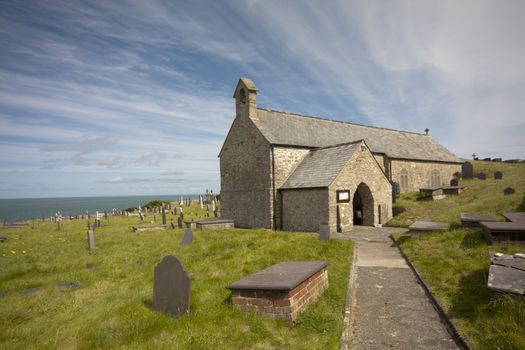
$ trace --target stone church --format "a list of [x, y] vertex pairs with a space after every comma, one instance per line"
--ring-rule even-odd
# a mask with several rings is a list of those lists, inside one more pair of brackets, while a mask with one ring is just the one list
[[394, 184], [398, 182], [401, 192], [415, 191], [422, 187], [436, 186], [448, 183], [456, 172], [460, 172], [462, 161], [426, 133], [414, 133], [295, 114], [256, 107], [256, 100], [258, 88], [250, 79], [240, 78], [233, 96], [236, 102], [236, 115], [220, 152], [221, 192], [222, 217], [234, 220], [235, 227], [279, 229], [293, 231], [318, 231], [321, 224], [328, 224], [331, 231], [345, 232], [351, 230], [354, 225], [374, 225], [385, 224], [392, 216], [392, 194]]

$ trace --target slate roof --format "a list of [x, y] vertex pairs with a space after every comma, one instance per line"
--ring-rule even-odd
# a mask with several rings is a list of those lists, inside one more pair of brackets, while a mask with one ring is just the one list
[[330, 147], [313, 150], [309, 152], [283, 185], [279, 188], [284, 189], [323, 187], [328, 187], [334, 180], [351, 157], [361, 144], [358, 140], [357, 142]]
[[430, 136], [418, 133], [368, 126], [345, 122], [306, 116], [266, 109], [257, 108], [257, 119], [252, 120], [266, 139], [272, 144], [299, 146], [312, 148], [325, 147], [364, 139], [370, 149], [374, 153], [382, 153], [392, 158], [436, 161], [462, 163], [462, 161]]

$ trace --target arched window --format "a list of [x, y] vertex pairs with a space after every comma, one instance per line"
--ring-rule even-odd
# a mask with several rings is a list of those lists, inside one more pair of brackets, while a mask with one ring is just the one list
[[431, 171], [430, 182], [431, 187], [437, 187], [441, 186], [441, 179], [439, 170], [435, 169]]
[[402, 169], [400, 173], [400, 188], [402, 192], [404, 192], [408, 191], [408, 172], [406, 169]]
[[245, 90], [241, 88], [239, 92], [239, 100], [241, 104], [245, 104], [246, 102], [246, 94]]

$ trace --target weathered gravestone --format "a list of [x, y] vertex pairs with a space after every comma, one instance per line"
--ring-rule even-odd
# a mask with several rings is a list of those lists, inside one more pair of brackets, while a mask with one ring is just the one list
[[322, 241], [328, 241], [330, 238], [330, 232], [329, 225], [326, 223], [322, 223], [321, 225], [320, 223], [319, 239]]
[[477, 178], [480, 180], [486, 180], [486, 174], [482, 172], [477, 174]]
[[511, 195], [515, 193], [515, 189], [510, 187], [506, 187], [508, 188], [505, 188], [503, 192], [505, 196], [506, 195]]
[[462, 164], [462, 178], [467, 179], [472, 179], [473, 177], [473, 166], [470, 162], [466, 162]]
[[191, 228], [188, 228], [185, 232], [183, 236], [182, 245], [191, 245], [193, 240], [193, 233]]
[[500, 171], [496, 171], [494, 174], [494, 179], [496, 179], [501, 180], [503, 176], [502, 172]]
[[155, 267], [154, 274], [153, 305], [153, 310], [169, 314], [174, 316], [189, 315], [191, 280], [181, 261], [176, 256], [167, 256]]
[[450, 186], [458, 186], [459, 184], [459, 183], [458, 179], [454, 178], [450, 181]]
[[165, 225], [166, 223], [166, 217], [165, 208], [163, 207], [161, 208], [162, 212], [162, 224]]
[[91, 251], [95, 249], [94, 231], [92, 230], [88, 230], [87, 232], [88, 250]]
[[178, 217], [178, 228], [183, 228], [183, 221], [181, 217]]

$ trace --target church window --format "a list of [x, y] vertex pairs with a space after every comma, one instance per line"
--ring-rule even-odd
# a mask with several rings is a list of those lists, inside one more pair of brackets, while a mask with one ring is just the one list
[[431, 171], [431, 175], [430, 182], [431, 187], [437, 187], [441, 186], [441, 181], [440, 174], [439, 170], [435, 169]]
[[404, 191], [408, 191], [408, 172], [406, 169], [402, 169], [400, 173], [400, 183], [401, 191], [406, 192]]

